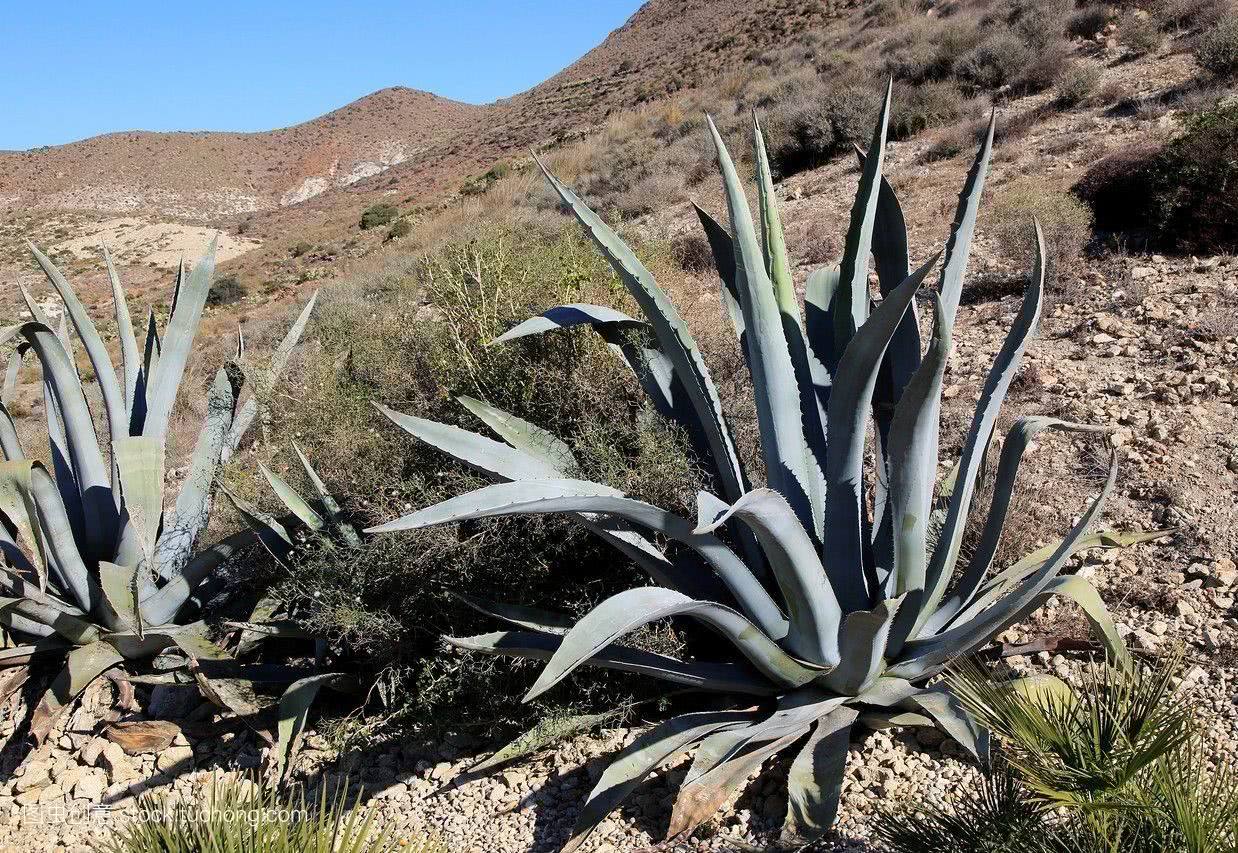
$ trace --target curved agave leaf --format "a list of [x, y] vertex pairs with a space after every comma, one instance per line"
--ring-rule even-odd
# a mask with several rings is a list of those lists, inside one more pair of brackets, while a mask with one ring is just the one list
[[27, 244], [42, 270], [59, 295], [89, 358], [98, 382], [112, 438], [127, 435], [128, 419], [124, 391], [119, 382], [106, 347], [89, 315], [66, 278], [50, 259], [32, 244]]
[[1053, 555], [1033, 574], [1019, 583], [1006, 597], [969, 620], [930, 638], [913, 640], [906, 645], [898, 662], [886, 670], [888, 675], [915, 680], [925, 678], [937, 671], [950, 660], [968, 654], [1026, 613], [1026, 609], [1046, 588], [1073, 552], [1076, 544], [1086, 533], [1103, 507], [1116, 479], [1117, 467], [1115, 458], [1111, 465], [1109, 477], [1100, 495], [1083, 514], [1068, 536], [1062, 541]]
[[309, 710], [322, 687], [327, 685], [338, 677], [334, 672], [309, 676], [293, 682], [285, 691], [279, 700], [278, 739], [276, 750], [276, 777], [282, 781], [296, 754], [307, 719]]
[[[733, 235], [736, 260], [736, 286], [745, 323], [749, 370], [754, 390], [761, 443], [770, 485], [785, 496], [807, 530], [817, 531], [820, 501], [814, 506], [811, 500], [818, 482], [805, 438], [800, 395], [780, 308], [774, 286], [766, 272], [754, 225], [742, 185], [728, 151], [711, 118], [706, 116], [724, 182]], [[726, 496], [733, 501], [740, 497], [726, 490]], [[793, 321], [798, 334], [798, 310]]]
[[509, 444], [521, 451], [540, 460], [551, 469], [562, 472], [578, 470], [579, 465], [569, 446], [552, 433], [530, 422], [471, 397], [461, 396], [456, 400]]
[[1104, 433], [1106, 428], [1038, 416], [1022, 416], [1011, 426], [1004, 443], [993, 489], [993, 498], [980, 540], [963, 575], [934, 615], [925, 622], [925, 631], [933, 632], [948, 624], [963, 606], [974, 597], [992, 565], [1004, 527], [1022, 458], [1028, 446], [1040, 433], [1051, 429], [1073, 432]]
[[599, 513], [616, 516], [656, 531], [693, 549], [710, 564], [743, 609], [769, 638], [780, 639], [786, 635], [788, 624], [773, 600], [741, 559], [714, 535], [693, 533], [691, 522], [655, 506], [623, 497], [620, 492], [604, 485], [576, 480], [521, 481], [491, 485], [442, 502], [379, 526], [367, 529], [366, 533], [381, 533], [412, 529], [477, 518], [517, 514], [540, 514], [570, 512]]
[[815, 544], [783, 496], [772, 489], [758, 489], [748, 493], [724, 512], [696, 528], [695, 533], [710, 533], [733, 517], [739, 518], [754, 531], [768, 559], [789, 611], [789, 630], [785, 640], [786, 648], [799, 657], [822, 666], [836, 666], [839, 662], [838, 632], [842, 616], [836, 597], [830, 586]]
[[864, 446], [866, 423], [879, 367], [890, 340], [920, 285], [938, 259], [934, 256], [893, 291], [851, 339], [840, 361], [830, 397], [828, 420], [829, 442], [826, 463], [826, 515], [829, 520], [825, 533], [824, 552], [832, 586], [845, 612], [868, 609], [873, 596], [878, 594], [875, 575], [869, 572], [862, 509]]
[[986, 135], [969, 170], [959, 197], [955, 215], [945, 250], [945, 257], [939, 289], [947, 316], [953, 321], [959, 304], [977, 218], [980, 200], [983, 190], [995, 134], [996, 116], [995, 110], [991, 116]]
[[113, 460], [118, 476], [124, 511], [116, 556], [117, 561], [133, 567], [152, 565], [158, 535], [161, 527], [165, 479], [164, 474], [164, 446], [162, 440], [147, 436], [126, 436], [113, 441]]
[[325, 525], [325, 521], [291, 485], [260, 462], [259, 466], [260, 470], [281, 502], [294, 515], [312, 531], [320, 531]]
[[564, 637], [562, 643], [525, 697], [528, 701], [544, 693], [594, 654], [629, 633], [649, 623], [675, 615], [692, 616], [727, 638], [759, 670], [776, 684], [788, 687], [801, 686], [819, 674], [794, 660], [738, 612], [717, 603], [696, 601], [671, 590], [649, 587], [624, 591], [608, 598], [583, 617]]
[[349, 547], [357, 548], [361, 545], [360, 537], [354, 525], [347, 521], [338, 502], [328, 489], [300, 447], [295, 442], [291, 445], [316, 493], [328, 520]]
[[[582, 665], [635, 673], [701, 690], [759, 696], [773, 695], [778, 688], [754, 669], [745, 665], [728, 662], [681, 661], [670, 657], [625, 646], [610, 645], [594, 653]], [[444, 641], [453, 647], [468, 651], [529, 659], [548, 660], [563, 644], [563, 635], [523, 630], [495, 632], [469, 637], [443, 637]]]
[[123, 660], [122, 656], [107, 643], [97, 641], [75, 648], [69, 653], [65, 667], [55, 679], [34, 710], [31, 723], [31, 735], [38, 744], [43, 742], [64, 710], [91, 682], [105, 671]]
[[833, 378], [845, 341], [836, 341], [833, 316], [834, 300], [839, 288], [841, 271], [838, 265], [818, 268], [809, 275], [805, 289], [805, 323], [809, 365], [814, 393], [819, 407], [827, 413]]
[[747, 711], [703, 711], [674, 717], [644, 732], [611, 761], [582, 806], [571, 837], [562, 848], [562, 853], [575, 853], [602, 820], [619, 806], [651, 771], [668, 758], [720, 730], [743, 725], [752, 719], [752, 713]]
[[[30, 549], [35, 559], [29, 563], [38, 578], [40, 592], [47, 591], [48, 559], [42, 529], [38, 522], [38, 515], [31, 489], [32, 462], [25, 460], [0, 463], [0, 512]], [[17, 545], [11, 539], [6, 528], [0, 532], [8, 544]], [[20, 563], [14, 561], [14, 565], [27, 563], [22, 553]]]
[[725, 307], [745, 359], [747, 359], [746, 330], [736, 280], [736, 264], [733, 242], [730, 235], [720, 223], [693, 201], [693, 207], [703, 228], [713, 256], [716, 269], [723, 285], [722, 293]]
[[672, 303], [654, 280], [652, 275], [625, 243], [568, 188], [551, 175], [540, 160], [535, 157], [535, 161], [551, 185], [588, 232], [638, 304], [653, 328], [661, 350], [671, 362], [676, 376], [683, 386], [705, 437], [726, 495], [736, 500], [746, 489], [746, 479], [713, 382], [693, 337]]
[[966, 710], [955, 695], [946, 686], [937, 685], [925, 689], [910, 697], [910, 701], [931, 718], [945, 732], [968, 751], [981, 767], [988, 768], [990, 740], [989, 732], [978, 724]]
[[793, 761], [789, 771], [787, 786], [788, 804], [782, 835], [784, 841], [794, 843], [814, 840], [829, 830], [837, 814], [849, 744], [850, 729], [859, 714], [853, 707], [839, 707], [819, 720], [810, 736]]
[[123, 566], [101, 561], [98, 566], [99, 578], [103, 600], [110, 612], [110, 620], [121, 630], [135, 631], [139, 638], [143, 637], [144, 629], [139, 600], [138, 588], [138, 566]]
[[183, 570], [164, 586], [143, 598], [141, 603], [142, 611], [152, 625], [163, 625], [172, 621], [176, 615], [207, 577], [221, 565], [238, 554], [241, 550], [257, 542], [257, 536], [249, 529], [234, 534], [219, 542], [199, 551], [185, 566]]
[[[93, 584], [74, 537], [74, 533], [56, 484], [43, 466], [35, 461], [30, 468], [30, 493], [37, 511], [41, 532], [49, 559], [49, 568], [82, 611], [91, 612], [98, 599], [98, 590]], [[112, 507], [110, 497], [106, 505]]]
[[17, 625], [11, 617], [19, 617], [23, 620], [48, 628], [51, 632], [41, 635], [48, 636], [53, 633], [76, 645], [86, 645], [99, 639], [100, 633], [97, 627], [85, 618], [63, 609], [49, 598], [38, 600], [27, 598], [0, 598], [0, 623]]
[[525, 606], [501, 603], [462, 593], [455, 593], [455, 597], [470, 607], [483, 614], [496, 618], [520, 628], [552, 634], [565, 635], [575, 622], [568, 615]]
[[952, 492], [946, 516], [926, 574], [926, 588], [929, 592], [916, 627], [922, 627], [942, 599], [956, 563], [979, 469], [1008, 388], [1016, 373], [1023, 354], [1038, 325], [1042, 305], [1044, 278], [1044, 239], [1038, 221], [1035, 225], [1036, 237], [1036, 258], [1034, 271], [1025, 293], [1021, 309], [1010, 329], [988, 375], [963, 448], [956, 488]]

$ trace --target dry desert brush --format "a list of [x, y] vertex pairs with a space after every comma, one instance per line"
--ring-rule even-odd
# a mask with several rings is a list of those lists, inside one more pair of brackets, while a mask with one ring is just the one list
[[[0, 331], [0, 340], [13, 344], [5, 384], [6, 400], [16, 383], [24, 355], [33, 352], [42, 370], [51, 469], [26, 454], [10, 411], [0, 404], [0, 442], [5, 460], [0, 466], [0, 545], [4, 558], [0, 622], [22, 644], [0, 651], [0, 665], [24, 665], [36, 656], [67, 656], [67, 663], [34, 710], [30, 729], [36, 740], [45, 739], [62, 711], [90, 682], [114, 666], [147, 661], [164, 652], [177, 652], [207, 698], [240, 713], [256, 711], [229, 652], [212, 641], [200, 607], [218, 587], [220, 567], [257, 542], [248, 530], [206, 547], [198, 547], [213, 505], [217, 467], [238, 445], [260, 410], [255, 394], [238, 408], [245, 361], [241, 343], [234, 359], [218, 369], [208, 392], [205, 415], [180, 491], [174, 497], [165, 493], [168, 429], [212, 281], [214, 246], [190, 273], [183, 263], [177, 276], [170, 317], [161, 333], [152, 310], [146, 325], [144, 346], [139, 348], [121, 282], [105, 249], [113, 296], [121, 362], [117, 369], [94, 321], [60, 270], [36, 248], [33, 254], [65, 306], [58, 331], [24, 287], [21, 292], [34, 319]], [[104, 415], [98, 424], [92, 417], [85, 384], [78, 374], [70, 325], [92, 366]], [[312, 299], [277, 350], [260, 384], [268, 386], [280, 373], [308, 320]]]
[[[938, 484], [938, 428], [943, 378], [993, 136], [991, 127], [963, 187], [937, 290], [928, 294], [934, 321], [926, 350], [922, 348], [914, 300], [940, 256], [912, 270], [900, 204], [882, 174], [890, 101], [888, 89], [862, 170], [841, 262], [810, 275], [804, 313], [797, 300], [760, 126], [753, 122], [760, 222], [753, 221], [740, 179], [718, 130], [709, 123], [730, 211], [730, 232], [701, 212], [735, 332], [743, 345], [755, 400], [767, 486], [749, 481], [709, 371], [676, 308], [629, 247], [568, 188], [547, 173], [547, 179], [597, 244], [645, 315], [641, 320], [597, 304], [560, 305], [506, 332], [501, 341], [573, 326], [593, 327], [629, 364], [660, 411], [692, 435], [719, 493], [699, 492], [696, 519], [690, 520], [600, 484], [576, 479], [571, 447], [541, 428], [472, 400], [467, 404], [504, 442], [389, 410], [385, 413], [406, 431], [500, 481], [374, 528], [381, 533], [512, 514], [568, 513], [647, 569], [655, 584], [614, 594], [580, 619], [526, 607], [476, 602], [510, 629], [447, 641], [462, 649], [548, 661], [527, 697], [539, 697], [582, 665], [627, 670], [731, 698], [718, 709], [684, 713], [644, 733], [609, 765], [590, 794], [566, 849], [573, 850], [663, 759], [697, 745], [674, 807], [669, 835], [685, 835], [711, 816], [770, 756], [793, 748], [784, 834], [790, 839], [816, 838], [830, 828], [837, 811], [850, 730], [854, 723], [939, 725], [984, 761], [987, 737], [944, 687], [925, 685], [952, 660], [971, 653], [1055, 593], [1078, 601], [1115, 655], [1126, 654], [1104, 605], [1085, 579], [1060, 574], [1073, 553], [1113, 541], [1088, 534], [1116, 477], [1116, 469], [1066, 537], [998, 573], [991, 572], [1021, 458], [1031, 440], [1046, 429], [1096, 433], [1096, 428], [1043, 417], [1020, 417], [1004, 439], [994, 497], [979, 543], [964, 561], [960, 551], [978, 476], [1007, 390], [1039, 319], [1043, 292], [1043, 243], [1020, 310], [990, 371], [953, 478]], [[690, 617], [717, 632], [701, 659], [680, 659], [633, 649], [622, 640], [645, 625], [674, 616]], [[882, 298], [875, 307], [867, 286], [870, 249], [875, 256]], [[866, 467], [869, 420], [875, 425], [875, 472]]]

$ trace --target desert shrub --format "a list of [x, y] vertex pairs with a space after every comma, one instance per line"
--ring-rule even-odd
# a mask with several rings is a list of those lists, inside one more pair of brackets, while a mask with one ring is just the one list
[[360, 228], [364, 230], [389, 224], [399, 216], [397, 208], [389, 204], [376, 204], [364, 209], [359, 222]]
[[629, 189], [619, 194], [614, 201], [614, 206], [623, 216], [637, 216], [668, 207], [682, 199], [684, 195], [684, 178], [682, 172], [660, 170], [642, 178]]
[[441, 846], [424, 840], [395, 840], [389, 831], [376, 832], [372, 810], [362, 806], [359, 795], [349, 805], [347, 789], [342, 787], [329, 796], [330, 785], [323, 784], [318, 799], [307, 797], [304, 789], [282, 792], [248, 779], [232, 781], [219, 777], [213, 780], [204, 803], [145, 794], [138, 805], [143, 818], [131, 822], [114, 834], [102, 848], [107, 853], [167, 853], [174, 851], [227, 851], [231, 853], [303, 853], [307, 851], [347, 850], [356, 853], [392, 853], [397, 850], [413, 853], [441, 853]]
[[996, 191], [984, 220], [986, 231], [995, 240], [1000, 258], [1014, 261], [1017, 268], [1030, 269], [1035, 247], [1034, 218], [1040, 221], [1046, 244], [1046, 281], [1048, 285], [1068, 273], [1090, 238], [1092, 222], [1092, 212], [1071, 193], [1059, 190], [1040, 177], [1023, 177], [1015, 180]]
[[1060, 41], [1065, 31], [1066, 23], [1073, 7], [1073, 0], [1012, 0], [1008, 14], [1008, 22], [1024, 43], [1036, 50], [1041, 50], [1056, 42]]
[[1057, 86], [1055, 100], [1057, 104], [1063, 107], [1073, 107], [1082, 104], [1090, 98], [1096, 90], [1100, 79], [1100, 73], [1097, 67], [1089, 63], [1079, 63], [1070, 68], [1062, 77]]
[[848, 150], [853, 143], [861, 143], [868, 137], [872, 121], [881, 106], [871, 87], [851, 86], [840, 88], [822, 87], [800, 92], [793, 100], [783, 103], [771, 117], [770, 124], [776, 128], [768, 140], [773, 167], [783, 177], [819, 166], [833, 157]]
[[212, 282], [206, 298], [206, 304], [214, 307], [235, 304], [245, 297], [247, 290], [240, 280], [236, 275], [227, 275], [218, 277]]
[[1003, 26], [996, 28], [974, 47], [958, 58], [954, 65], [954, 73], [960, 81], [974, 89], [987, 91], [996, 90], [1015, 82], [1035, 58], [1035, 51], [1030, 47], [1010, 28]]
[[1238, 178], [1238, 103], [1221, 103], [1190, 118], [1179, 135], [1162, 147], [1153, 146], [1133, 147], [1115, 153], [1098, 162], [1075, 188], [1075, 192], [1087, 202], [1095, 213], [1097, 226], [1107, 231], [1127, 232], [1162, 250], [1203, 254], [1238, 250], [1238, 194], [1233, 191]]
[[671, 241], [671, 250], [676, 260], [683, 269], [690, 272], [705, 272], [714, 270], [714, 258], [711, 247], [705, 237], [695, 232], [690, 232], [679, 235]]
[[1118, 25], [1118, 41], [1135, 55], [1142, 55], [1154, 52], [1160, 47], [1163, 38], [1156, 21], [1147, 13], [1137, 9], [1129, 9], [1121, 18]]
[[957, 19], [918, 18], [901, 26], [887, 44], [885, 52], [887, 70], [897, 79], [912, 83], [944, 79], [951, 75], [956, 58], [979, 44], [983, 37], [982, 29], [971, 18]]
[[298, 258], [303, 256], [312, 250], [312, 246], [309, 242], [301, 241], [292, 246], [289, 250], [291, 257]]
[[1182, 30], [1212, 27], [1234, 12], [1233, 0], [1165, 0], [1155, 7], [1155, 15], [1162, 28], [1168, 30]]
[[1076, 11], [1069, 17], [1066, 28], [1067, 33], [1073, 37], [1089, 39], [1104, 31], [1109, 21], [1109, 11], [1106, 4], [1088, 5]]
[[412, 233], [412, 226], [409, 218], [399, 218], [393, 223], [388, 231], [385, 239], [389, 241], [405, 237]]
[[[455, 399], [459, 394], [478, 398], [554, 432], [570, 444], [583, 473], [656, 503], [689, 508], [702, 481], [681, 433], [651, 413], [630, 373], [599, 337], [587, 331], [561, 332], [488, 347], [501, 332], [553, 305], [574, 302], [610, 303], [633, 314], [636, 309], [616, 299], [611, 269], [578, 234], [486, 225], [470, 238], [447, 243], [426, 257], [395, 256], [387, 270], [324, 290], [309, 332], [323, 348], [305, 367], [303, 384], [291, 393], [296, 405], [280, 407], [272, 427], [273, 466], [295, 481], [286, 447], [296, 440], [360, 528], [480, 485], [483, 481], [382, 419], [371, 404], [472, 429], [478, 424]], [[553, 710], [555, 700], [529, 708], [518, 700], [528, 681], [519, 669], [495, 668], [479, 657], [439, 656], [438, 637], [490, 631], [487, 622], [454, 597], [461, 589], [489, 599], [535, 601], [574, 614], [641, 577], [616, 552], [564, 517], [543, 517], [467, 525], [462, 531], [435, 529], [369, 539], [354, 553], [309, 548], [276, 588], [314, 630], [350, 648], [358, 664], [404, 683], [396, 708], [369, 707], [366, 714], [413, 726], [463, 728], [487, 734]], [[576, 680], [581, 706], [614, 707], [632, 699], [637, 680], [587, 676]], [[646, 261], [656, 268], [677, 266], [670, 247], [655, 246]], [[247, 494], [253, 463], [242, 461], [233, 473], [235, 489]]]
[[1195, 58], [1202, 69], [1217, 77], [1226, 78], [1238, 75], [1238, 13], [1222, 19], [1204, 34], [1195, 49]]
[[1033, 51], [1032, 57], [1012, 83], [1012, 88], [1020, 93], [1037, 93], [1051, 88], [1059, 82], [1065, 70], [1072, 66], [1071, 51], [1069, 44], [1063, 39], [1059, 38]]
[[890, 136], [895, 139], [903, 139], [914, 135], [926, 129], [951, 124], [967, 113], [968, 99], [953, 80], [938, 81], [929, 81], [919, 85], [896, 87], [891, 112]]

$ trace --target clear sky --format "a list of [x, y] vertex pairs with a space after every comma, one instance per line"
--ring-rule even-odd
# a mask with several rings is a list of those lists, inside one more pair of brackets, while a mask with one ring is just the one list
[[327, 0], [218, 0], [202, 3], [179, 0], [77, 0], [67, 3], [0, 0], [0, 150], [22, 149], [77, 140], [105, 132], [128, 130], [265, 130], [302, 122], [385, 86], [402, 85], [469, 102], [484, 103], [528, 89], [586, 53], [641, 6], [640, 0], [455, 0], [448, 2], [389, 0], [350, 3]]

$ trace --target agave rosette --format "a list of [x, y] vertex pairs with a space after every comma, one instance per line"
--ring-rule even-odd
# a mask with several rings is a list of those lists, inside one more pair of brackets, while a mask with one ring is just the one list
[[[505, 333], [499, 342], [577, 325], [593, 328], [628, 362], [657, 409], [687, 430], [721, 494], [699, 493], [697, 519], [685, 519], [601, 484], [576, 479], [571, 448], [547, 431], [475, 399], [460, 401], [504, 441], [383, 408], [385, 414], [404, 430], [499, 481], [372, 529], [380, 533], [511, 514], [568, 513], [646, 569], [656, 585], [620, 592], [577, 621], [531, 608], [469, 601], [511, 626], [510, 630], [447, 641], [458, 648], [548, 661], [526, 698], [538, 697], [582, 665], [643, 673], [678, 685], [751, 697], [731, 709], [683, 714], [651, 728], [618, 755], [588, 797], [566, 850], [574, 850], [647, 774], [675, 752], [698, 746], [672, 812], [670, 836], [689, 832], [724, 803], [769, 756], [792, 747], [785, 832], [788, 839], [818, 837], [836, 817], [849, 731], [857, 721], [877, 726], [937, 724], [983, 761], [987, 738], [944, 686], [926, 684], [952, 660], [973, 652], [1056, 593], [1076, 600], [1115, 656], [1127, 654], [1101, 599], [1084, 579], [1059, 573], [1081, 549], [1125, 544], [1137, 537], [1089, 534], [1117, 470], [1066, 537], [997, 574], [991, 571], [1020, 461], [1031, 439], [1045, 430], [1096, 431], [1094, 427], [1043, 417], [1020, 417], [1003, 441], [992, 504], [971, 559], [960, 561], [963, 534], [1000, 407], [1040, 315], [1043, 291], [1043, 241], [1020, 309], [990, 370], [953, 478], [938, 484], [938, 431], [943, 378], [993, 139], [991, 124], [961, 192], [932, 305], [932, 336], [923, 348], [914, 300], [939, 257], [911, 270], [903, 216], [893, 189], [882, 177], [890, 94], [888, 90], [862, 170], [841, 262], [809, 276], [803, 316], [797, 300], [760, 126], [753, 120], [760, 222], [754, 222], [732, 159], [710, 121], [730, 214], [730, 232], [698, 209], [723, 286], [722, 294], [750, 370], [768, 486], [756, 489], [746, 476], [713, 382], [687, 325], [631, 249], [569, 189], [543, 168], [548, 180], [596, 243], [645, 315], [641, 320], [597, 304], [559, 305]], [[625, 646], [623, 637], [656, 619], [690, 617], [720, 634], [716, 660], [679, 660]], [[866, 426], [875, 424], [874, 477], [866, 475]], [[875, 308], [868, 287], [870, 250], [882, 294]]]
[[[103, 250], [111, 285], [121, 363], [118, 370], [93, 320], [65, 276], [46, 255], [30, 247], [65, 308], [56, 329], [26, 288], [21, 291], [33, 320], [0, 330], [0, 340], [11, 347], [0, 411], [0, 515], [1, 586], [0, 624], [23, 643], [0, 651], [0, 665], [22, 665], [39, 655], [67, 654], [67, 663], [35, 709], [30, 728], [37, 741], [45, 738], [63, 709], [98, 675], [126, 661], [152, 658], [165, 650], [180, 649], [208, 698], [242, 713], [254, 710], [246, 690], [234, 678], [233, 656], [210, 639], [198, 608], [218, 585], [217, 569], [256, 540], [248, 529], [200, 550], [198, 541], [209, 519], [220, 462], [234, 451], [259, 412], [256, 395], [238, 407], [242, 384], [243, 339], [238, 339], [237, 356], [216, 372], [206, 400], [206, 413], [181, 487], [175, 497], [166, 494], [166, 447], [170, 420], [213, 278], [214, 245], [192, 271], [180, 264], [169, 318], [161, 333], [152, 309], [140, 349], [118, 273], [107, 250]], [[41, 368], [51, 469], [25, 453], [9, 404], [26, 354], [33, 352]], [[310, 300], [275, 353], [263, 381], [277, 378], [307, 324], [315, 299]], [[83, 380], [78, 375], [70, 325], [91, 363], [103, 416], [96, 424]]]

